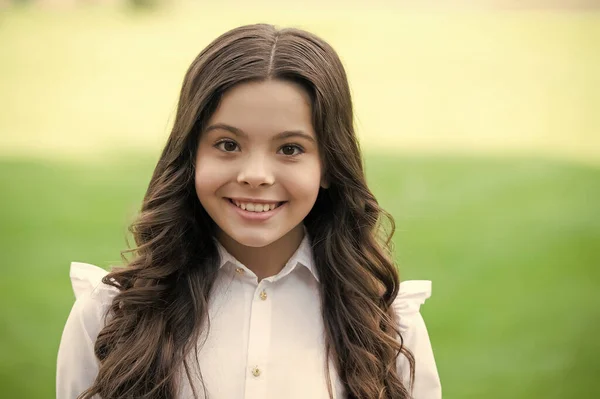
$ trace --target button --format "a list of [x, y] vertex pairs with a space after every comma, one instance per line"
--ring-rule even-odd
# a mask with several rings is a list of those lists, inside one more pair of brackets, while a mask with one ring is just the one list
[[265, 300], [267, 299], [267, 294], [265, 290], [262, 290], [260, 294], [260, 299], [264, 301]]
[[261, 371], [256, 365], [254, 368], [253, 366], [252, 373], [254, 377], [259, 377], [261, 375]]
[[244, 269], [240, 267], [237, 267], [235, 270], [237, 274], [242, 274], [244, 273]]

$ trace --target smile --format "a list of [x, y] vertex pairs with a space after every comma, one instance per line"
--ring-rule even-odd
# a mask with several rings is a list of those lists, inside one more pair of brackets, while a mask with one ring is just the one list
[[242, 209], [249, 212], [257, 212], [257, 213], [270, 211], [278, 207], [285, 202], [261, 203], [243, 202], [233, 199], [229, 199], [233, 204]]
[[263, 221], [269, 219], [280, 211], [287, 203], [287, 201], [280, 202], [264, 203], [241, 202], [230, 198], [225, 198], [225, 199], [235, 212], [244, 219], [254, 221]]

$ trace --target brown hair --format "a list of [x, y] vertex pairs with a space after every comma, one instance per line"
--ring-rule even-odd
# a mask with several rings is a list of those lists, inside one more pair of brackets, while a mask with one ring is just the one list
[[[401, 353], [409, 359], [411, 382], [414, 378], [414, 358], [404, 346], [391, 305], [398, 293], [399, 277], [388, 249], [394, 226], [393, 218], [381, 208], [366, 184], [359, 145], [354, 131], [351, 96], [343, 65], [331, 46], [314, 35], [298, 29], [277, 30], [271, 25], [257, 24], [233, 29], [216, 39], [197, 56], [185, 75], [173, 128], [150, 181], [139, 217], [130, 228], [138, 248], [123, 252], [135, 254], [125, 269], [115, 269], [102, 281], [121, 290], [113, 300], [105, 326], [96, 338], [95, 349], [100, 365], [96, 381], [80, 398], [89, 398], [97, 394], [105, 398], [175, 398], [182, 376], [192, 383], [188, 355], [196, 352], [201, 330], [209, 327], [207, 304], [218, 268], [218, 253], [214, 241], [214, 223], [200, 204], [194, 189], [194, 163], [198, 139], [207, 121], [215, 110], [223, 93], [238, 83], [254, 80], [281, 79], [300, 83], [311, 96], [314, 127], [329, 187], [320, 190], [315, 205], [304, 221], [310, 238], [321, 285], [323, 317], [326, 334], [326, 350], [336, 368], [349, 398], [410, 398], [409, 390], [401, 381], [397, 368], [397, 358]], [[383, 238], [382, 215], [391, 223], [391, 233]], [[328, 369], [328, 384], [331, 397], [331, 383]]]

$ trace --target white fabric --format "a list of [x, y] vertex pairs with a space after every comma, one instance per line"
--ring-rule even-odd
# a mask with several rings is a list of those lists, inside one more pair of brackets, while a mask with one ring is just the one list
[[[328, 398], [324, 360], [324, 329], [321, 314], [318, 276], [315, 269], [308, 237], [306, 235], [299, 248], [278, 275], [258, 281], [254, 273], [239, 262], [220, 245], [221, 267], [209, 305], [210, 329], [203, 346], [199, 346], [200, 369], [210, 399], [273, 399]], [[57, 370], [57, 399], [74, 399], [92, 384], [98, 371], [98, 365], [93, 348], [95, 339], [105, 323], [103, 317], [117, 290], [100, 282], [107, 272], [99, 267], [82, 263], [71, 263], [71, 280], [77, 298], [66, 323], [59, 348]], [[427, 330], [418, 308], [431, 294], [431, 281], [402, 281], [394, 307], [398, 315], [405, 345], [412, 351], [416, 361], [413, 399], [441, 399], [441, 387]], [[334, 398], [341, 399], [344, 394], [334, 367], [330, 362]], [[408, 363], [402, 354], [397, 365], [404, 382], [408, 385]], [[180, 398], [192, 398], [191, 389], [184, 378]], [[202, 386], [195, 381], [198, 393], [202, 397]], [[261, 370], [259, 376], [252, 374], [255, 367]], [[267, 296], [260, 297], [263, 289]]]

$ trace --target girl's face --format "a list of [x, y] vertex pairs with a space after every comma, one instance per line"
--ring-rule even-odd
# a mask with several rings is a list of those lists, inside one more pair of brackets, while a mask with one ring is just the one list
[[322, 170], [315, 132], [312, 125], [310, 99], [304, 88], [294, 83], [278, 79], [258, 82], [248, 82], [237, 85], [225, 93], [217, 109], [210, 119], [201, 135], [196, 156], [195, 187], [201, 204], [220, 229], [219, 234], [225, 234], [244, 246], [261, 247], [271, 244], [296, 229], [302, 229], [302, 222], [314, 205], [322, 180]]

